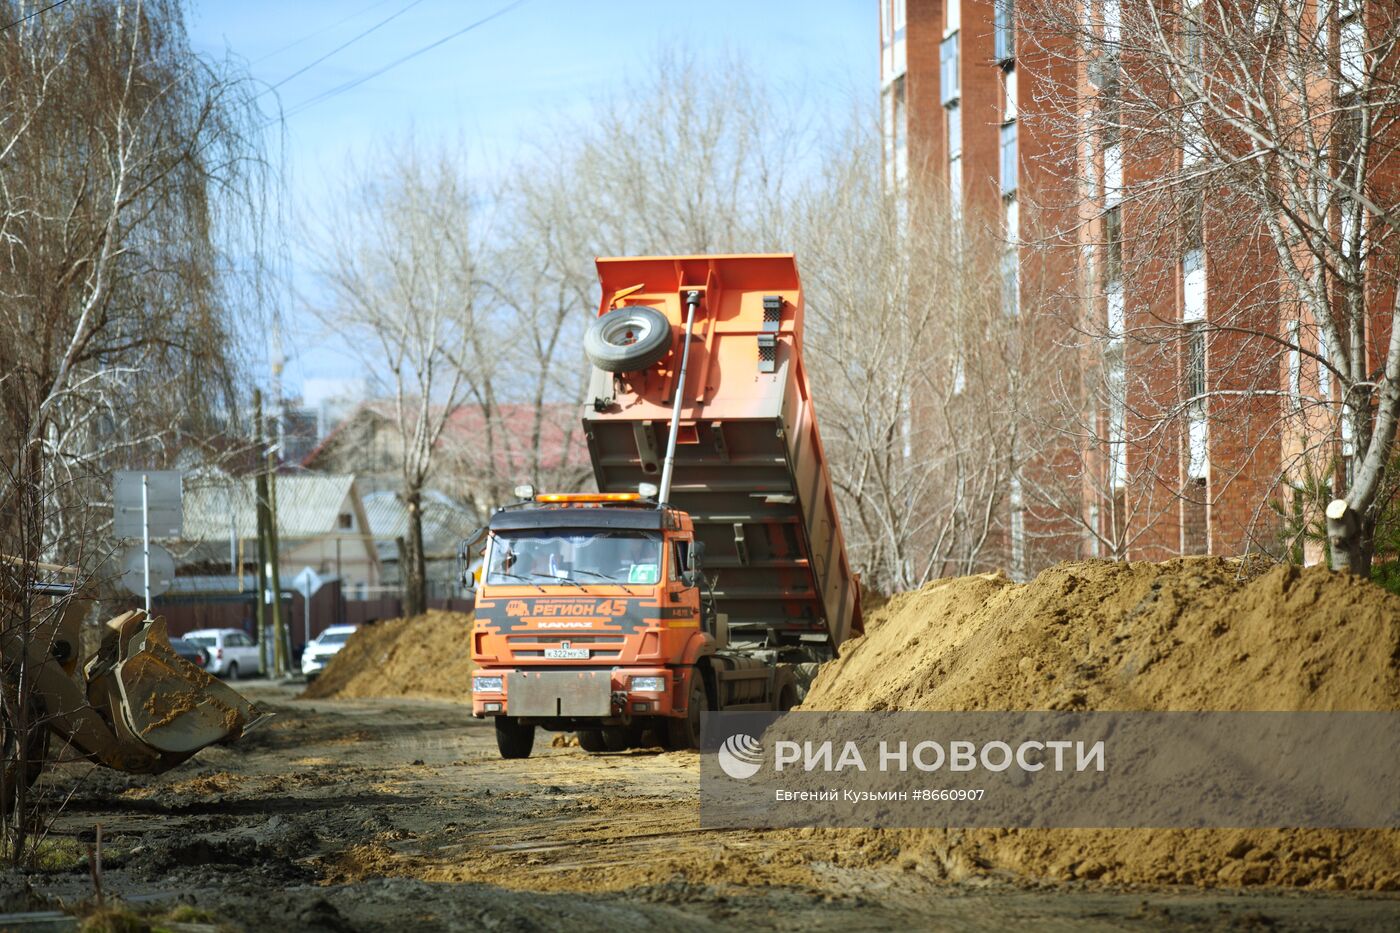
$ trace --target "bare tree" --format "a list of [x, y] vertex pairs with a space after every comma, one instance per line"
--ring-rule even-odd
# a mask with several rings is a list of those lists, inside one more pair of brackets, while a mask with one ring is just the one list
[[967, 221], [953, 210], [945, 190], [892, 190], [882, 182], [878, 136], [859, 122], [838, 138], [825, 158], [823, 174], [806, 189], [793, 222], [793, 240], [801, 253], [808, 312], [806, 347], [826, 443], [854, 558], [870, 588], [887, 592], [917, 587], [932, 577], [1026, 564], [1015, 483], [1031, 446], [1023, 431], [1030, 423], [1016, 416], [1024, 387], [1020, 317], [1005, 303], [1001, 273], [1002, 233]]
[[470, 402], [482, 412], [480, 440], [453, 453], [454, 470], [471, 475], [472, 497], [483, 514], [504, 499], [515, 482], [568, 486], [586, 481], [588, 471], [578, 466], [583, 445], [578, 416], [587, 381], [580, 339], [598, 304], [595, 256], [784, 249], [781, 218], [794, 192], [787, 191], [798, 154], [796, 122], [777, 107], [741, 62], [705, 61], [671, 51], [644, 65], [625, 96], [597, 101], [585, 117], [554, 124], [497, 193], [496, 235], [484, 278], [490, 328], [481, 328], [463, 360]]
[[[115, 467], [164, 465], [193, 455], [232, 418], [240, 360], [236, 331], [257, 310], [255, 277], [264, 259], [260, 237], [267, 178], [251, 84], [236, 68], [197, 56], [186, 41], [182, 6], [172, 0], [85, 0], [42, 11], [35, 3], [0, 2], [0, 104], [0, 503], [0, 555], [6, 555], [0, 628], [8, 643], [26, 645], [46, 615], [67, 611], [69, 596], [52, 603], [27, 596], [43, 561], [73, 565], [85, 585], [110, 552], [103, 542], [110, 527], [109, 471]], [[41, 733], [24, 652], [3, 661], [3, 720], [6, 754], [31, 747]], [[23, 806], [12, 812], [5, 841], [16, 859], [25, 847]]]
[[403, 500], [409, 516], [402, 572], [406, 614], [415, 615], [426, 610], [426, 560], [423, 547], [422, 496], [437, 463], [444, 429], [469, 394], [479, 388], [495, 363], [488, 343], [495, 329], [482, 319], [478, 265], [479, 202], [462, 166], [443, 154], [428, 157], [409, 145], [393, 151], [357, 175], [338, 208], [321, 217], [317, 245], [328, 302], [312, 309], [360, 357], [369, 372], [388, 380], [399, 441]]
[[[124, 459], [168, 446], [180, 432], [206, 433], [229, 413], [238, 355], [233, 328], [251, 309], [228, 254], [236, 248], [243, 269], [259, 261], [258, 245], [245, 238], [260, 223], [265, 175], [249, 81], [238, 72], [193, 55], [184, 36], [182, 9], [168, 0], [76, 3], [27, 20], [0, 34], [0, 348], [1, 425], [7, 458], [0, 498], [10, 506], [23, 487], [42, 497], [54, 490], [104, 501], [81, 481]], [[47, 529], [48, 545], [28, 541], [28, 549], [52, 557], [68, 510], [59, 508]], [[33, 10], [7, 2], [0, 13], [8, 23]]]
[[[1083, 199], [1076, 245], [1121, 250], [1121, 279], [1098, 273], [1079, 279], [1087, 297], [1079, 326], [1107, 338], [1109, 329], [1122, 327], [1126, 346], [1126, 425], [1111, 442], [1124, 445], [1132, 481], [1158, 485], [1181, 496], [1195, 477], [1208, 478], [1212, 508], [1226, 500], [1251, 514], [1234, 546], [1267, 546], [1276, 540], [1267, 503], [1284, 482], [1332, 468], [1332, 497], [1340, 500], [1331, 557], [1334, 567], [1369, 572], [1378, 520], [1385, 508], [1400, 408], [1400, 338], [1395, 301], [1396, 154], [1400, 22], [1386, 4], [1347, 0], [1192, 0], [1122, 4], [1115, 0], [1039, 0], [1022, 6], [1023, 23], [1048, 71], [1073, 78], [1047, 83], [1041, 131], [1059, 138], [1062, 171], [1080, 180]], [[1170, 299], [1184, 281], [1182, 307]]]

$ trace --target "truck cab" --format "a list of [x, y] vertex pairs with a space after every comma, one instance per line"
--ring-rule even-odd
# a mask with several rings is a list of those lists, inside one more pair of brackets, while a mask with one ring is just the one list
[[495, 717], [503, 755], [528, 754], [535, 726], [576, 732], [589, 750], [620, 750], [641, 741], [647, 728], [668, 747], [694, 747], [699, 741], [699, 713], [710, 704], [710, 691], [697, 667], [711, 660], [725, 637], [712, 603], [702, 594], [703, 572], [689, 515], [631, 495], [547, 495], [498, 512], [491, 521], [482, 562], [472, 646], [477, 671], [473, 679], [473, 714]]

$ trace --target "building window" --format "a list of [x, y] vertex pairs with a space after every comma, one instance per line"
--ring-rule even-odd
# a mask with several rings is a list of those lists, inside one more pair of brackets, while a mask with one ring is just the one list
[[1199, 323], [1194, 323], [1187, 328], [1186, 381], [1187, 398], [1191, 400], [1199, 400], [1206, 392], [1206, 345], [1204, 327]]
[[949, 156], [949, 185], [951, 206], [955, 217], [960, 216], [962, 197], [962, 130], [960, 106], [955, 102], [945, 108], [947, 127], [947, 148]]
[[949, 168], [949, 178], [950, 206], [955, 220], [961, 219], [962, 209], [962, 199], [963, 185], [961, 156], [950, 159]]
[[1018, 200], [1014, 197], [1006, 199], [1005, 210], [1005, 221], [1004, 225], [1006, 242], [1011, 245], [1018, 245], [1020, 240], [1019, 209]]
[[1110, 341], [1121, 342], [1125, 336], [1125, 308], [1123, 287], [1121, 282], [1112, 282], [1106, 290], [1106, 302], [1107, 336]]
[[1339, 21], [1339, 45], [1341, 78], [1348, 90], [1355, 90], [1364, 82], [1366, 71], [1365, 55], [1366, 47], [1366, 31], [1362, 12], [1363, 0], [1341, 0], [1338, 11]]
[[995, 0], [994, 25], [995, 32], [994, 49], [995, 58], [998, 63], [1005, 64], [1014, 60], [1014, 0]]
[[1207, 426], [1204, 414], [1193, 407], [1188, 417], [1188, 478], [1206, 480], [1209, 471]]
[[1017, 124], [1015, 120], [1003, 125], [1000, 132], [1000, 154], [1001, 194], [1008, 195], [1017, 190], [1017, 170], [1018, 166], [1017, 151]]
[[907, 109], [905, 103], [905, 79], [901, 77], [894, 80], [884, 92], [883, 130], [884, 134], [886, 183], [892, 189], [897, 189], [904, 184], [907, 172]]
[[907, 111], [905, 97], [905, 82], [902, 77], [896, 81], [892, 87], [893, 103], [893, 138], [894, 178], [896, 186], [903, 186], [907, 177], [907, 154], [908, 138]]
[[1183, 318], [1185, 322], [1195, 322], [1204, 320], [1206, 316], [1206, 279], [1203, 244], [1203, 196], [1199, 191], [1188, 196], [1183, 215], [1182, 224]]
[[1119, 204], [1122, 198], [1123, 179], [1122, 153], [1120, 144], [1115, 143], [1104, 148], [1104, 201], [1106, 206], [1113, 207]]
[[1108, 397], [1108, 443], [1109, 477], [1112, 489], [1119, 489], [1125, 485], [1126, 473], [1126, 382], [1123, 349], [1120, 343], [1109, 348], [1105, 355], [1105, 390]]
[[1008, 317], [1016, 317], [1019, 313], [1019, 261], [1017, 248], [1013, 246], [1004, 253], [1002, 259], [1002, 302], [1004, 314]]
[[1200, 1], [1183, 4], [1181, 37], [1183, 60], [1187, 79], [1199, 86], [1204, 58], [1202, 18]]
[[1325, 336], [1319, 327], [1318, 346], [1318, 379], [1319, 395], [1323, 398], [1330, 398], [1331, 384], [1331, 373], [1328, 344]]
[[1016, 119], [1018, 114], [1017, 109], [1018, 98], [1017, 73], [1014, 66], [1009, 66], [1003, 71], [1002, 80], [1004, 102], [1003, 121], [1010, 121]]
[[1114, 206], [1104, 212], [1104, 276], [1106, 284], [1112, 284], [1121, 281], [1122, 275], [1122, 229], [1121, 206]]
[[354, 528], [353, 515], [346, 513], [341, 513], [338, 517], [338, 527], [342, 530], [350, 530]]
[[1026, 577], [1026, 571], [1024, 505], [1022, 485], [1019, 473], [1013, 473], [1010, 482], [1010, 541], [1011, 545], [1010, 570], [1013, 579], [1023, 581]]
[[1301, 321], [1293, 320], [1288, 323], [1288, 393], [1290, 408], [1295, 411], [1301, 409]]
[[1197, 323], [1188, 327], [1185, 368], [1188, 426], [1188, 478], [1203, 479], [1208, 476], [1208, 443], [1204, 396], [1207, 388], [1206, 381], [1207, 363], [1204, 325]]
[[950, 34], [958, 30], [960, 26], [960, 12], [961, 0], [945, 0], [945, 35]]
[[1106, 44], [1115, 45], [1120, 41], [1121, 29], [1121, 15], [1120, 0], [1101, 0], [1100, 5], [1101, 26], [1103, 39]]
[[940, 63], [941, 103], [946, 106], [960, 98], [958, 33], [954, 33], [943, 40], [940, 47]]
[[1205, 320], [1206, 315], [1206, 283], [1203, 251], [1199, 249], [1187, 253], [1183, 260], [1183, 321], [1194, 322]]

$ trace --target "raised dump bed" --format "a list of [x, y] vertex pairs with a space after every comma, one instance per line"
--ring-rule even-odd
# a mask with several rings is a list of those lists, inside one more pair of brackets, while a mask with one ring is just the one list
[[689, 513], [705, 549], [705, 565], [720, 612], [728, 615], [732, 645], [808, 646], [816, 657], [832, 654], [861, 624], [858, 579], [850, 569], [802, 356], [803, 298], [794, 256], [766, 255], [606, 258], [597, 261], [602, 291], [600, 314], [633, 304], [659, 309], [671, 324], [674, 350], [643, 372], [615, 373], [593, 369], [583, 418], [599, 492], [635, 492], [639, 482], [656, 482], [661, 475], [680, 361], [688, 292], [699, 291], [677, 444], [670, 504]]

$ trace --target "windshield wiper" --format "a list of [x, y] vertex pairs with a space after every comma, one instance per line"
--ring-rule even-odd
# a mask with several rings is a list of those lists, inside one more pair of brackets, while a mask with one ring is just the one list
[[550, 574], [535, 572], [533, 576], [545, 578], [552, 582], [560, 582], [567, 583], [578, 588], [582, 588], [582, 584], [567, 577], [559, 576], [555, 576]]
[[600, 580], [620, 586], [626, 592], [630, 595], [636, 595], [627, 586], [624, 582], [607, 575], [592, 571], [575, 568], [573, 573], [586, 574]]
[[539, 586], [539, 584], [528, 578], [504, 571], [497, 571], [490, 576], [504, 577], [521, 581], [531, 585], [542, 592], [545, 592], [543, 588]]

